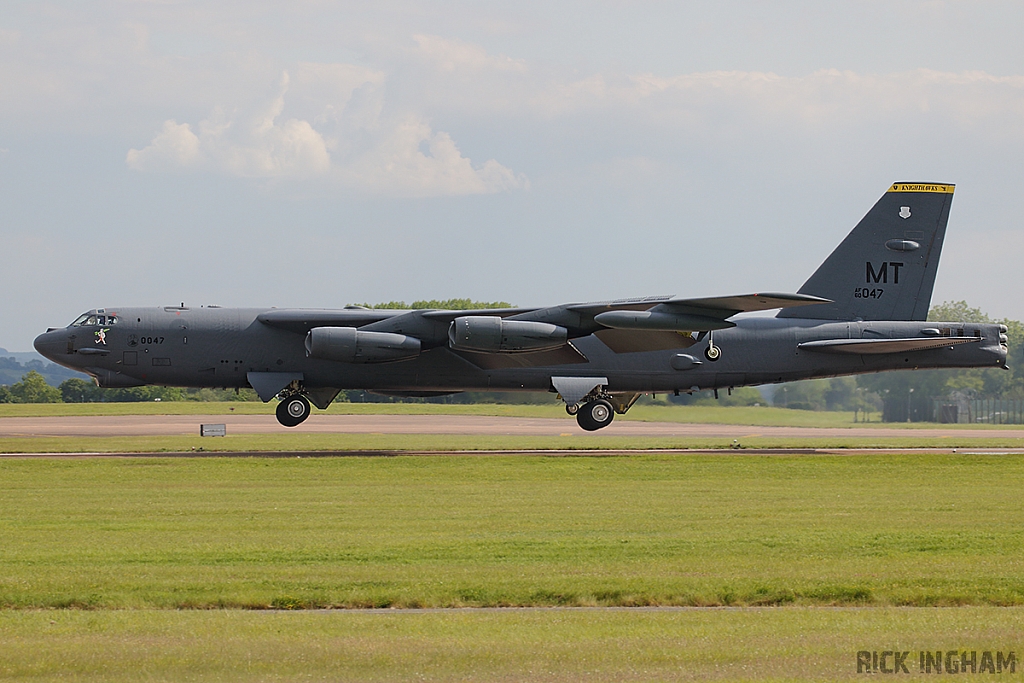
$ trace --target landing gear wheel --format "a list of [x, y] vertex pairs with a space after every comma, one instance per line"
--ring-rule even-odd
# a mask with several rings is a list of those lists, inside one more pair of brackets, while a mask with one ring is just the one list
[[310, 414], [310, 405], [307, 399], [303, 395], [295, 394], [284, 399], [277, 405], [276, 414], [277, 418], [282, 425], [286, 427], [295, 427], [302, 423]]
[[720, 359], [721, 355], [721, 349], [713, 344], [713, 342], [710, 342], [708, 348], [704, 350], [704, 355], [707, 360], [714, 362]]
[[614, 411], [611, 404], [607, 401], [602, 399], [598, 399], [587, 403], [580, 407], [577, 414], [577, 420], [580, 427], [588, 431], [595, 431], [610, 425], [614, 417]]
[[579, 410], [579, 404], [566, 404], [565, 409], [568, 414], [572, 416], [577, 414]]

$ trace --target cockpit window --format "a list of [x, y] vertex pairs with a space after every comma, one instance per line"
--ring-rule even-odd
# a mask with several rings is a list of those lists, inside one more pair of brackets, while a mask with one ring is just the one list
[[118, 318], [113, 315], [104, 315], [93, 312], [89, 312], [80, 316], [72, 323], [71, 327], [112, 325], [117, 324]]

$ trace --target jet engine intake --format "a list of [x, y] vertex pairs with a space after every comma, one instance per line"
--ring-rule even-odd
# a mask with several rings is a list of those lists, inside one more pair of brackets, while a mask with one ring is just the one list
[[541, 351], [562, 347], [567, 341], [567, 329], [548, 323], [525, 321], [506, 320], [497, 316], [465, 316], [454, 319], [449, 329], [449, 344], [452, 350], [495, 353], [508, 353]]
[[400, 334], [359, 330], [353, 327], [315, 327], [310, 330], [305, 340], [305, 348], [309, 357], [340, 362], [355, 363], [377, 363], [410, 359], [418, 356], [421, 349], [420, 339]]

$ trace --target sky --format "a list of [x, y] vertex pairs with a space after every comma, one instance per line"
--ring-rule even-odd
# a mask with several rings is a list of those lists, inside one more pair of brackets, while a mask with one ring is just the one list
[[964, 300], [998, 318], [1023, 319], [1024, 195], [1024, 6], [1021, 2], [860, 0], [844, 2], [389, 2], [178, 2], [173, 0], [68, 2], [6, 0], [0, 10], [0, 306], [0, 348], [25, 352], [36, 335], [91, 308], [145, 305], [328, 307], [399, 300], [468, 298], [529, 306], [651, 295], [701, 296], [796, 290], [894, 181], [931, 181], [957, 184], [933, 301]]

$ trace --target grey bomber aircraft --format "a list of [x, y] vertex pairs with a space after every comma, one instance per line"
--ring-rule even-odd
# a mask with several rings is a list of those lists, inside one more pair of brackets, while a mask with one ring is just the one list
[[[703, 298], [654, 297], [497, 310], [383, 310], [354, 306], [337, 309], [230, 309], [215, 307], [104, 308], [87, 311], [66, 328], [52, 328], [34, 340], [35, 349], [56, 363], [90, 374], [100, 387], [129, 387], [149, 384], [191, 387], [252, 387], [265, 403], [278, 397], [277, 418], [286, 427], [296, 427], [310, 415], [310, 403], [325, 410], [342, 389], [362, 389], [393, 396], [437, 396], [469, 390], [555, 391], [585, 431], [606, 427], [644, 392], [686, 392], [901, 369], [1006, 366], [1006, 328], [1002, 325], [926, 321], [954, 189], [950, 183], [894, 183], [796, 294], [766, 293]], [[737, 314], [781, 308], [775, 317], [733, 317]]]

